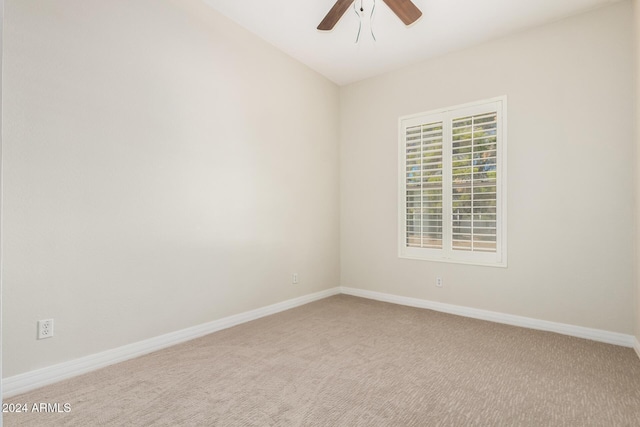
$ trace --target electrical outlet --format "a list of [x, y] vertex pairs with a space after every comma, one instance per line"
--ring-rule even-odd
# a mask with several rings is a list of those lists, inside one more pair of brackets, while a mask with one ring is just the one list
[[294, 284], [298, 284], [299, 282], [299, 280], [298, 273], [293, 273], [292, 276], [292, 283]]
[[441, 277], [437, 277], [436, 280], [436, 286], [439, 287], [443, 287], [443, 281]]
[[38, 339], [43, 339], [53, 337], [54, 327], [54, 319], [46, 319], [44, 320], [38, 320]]

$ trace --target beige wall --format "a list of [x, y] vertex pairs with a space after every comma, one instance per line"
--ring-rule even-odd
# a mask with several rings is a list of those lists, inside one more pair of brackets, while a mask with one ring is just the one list
[[634, 12], [635, 34], [635, 55], [636, 63], [635, 74], [636, 104], [635, 112], [636, 134], [636, 228], [636, 278], [636, 338], [640, 342], [640, 0], [634, 0]]
[[[5, 17], [4, 144], [4, 376], [10, 376], [339, 285], [338, 134], [338, 87], [195, 0], [94, 0], [7, 0]], [[49, 340], [35, 340], [37, 319], [55, 318], [55, 336]], [[291, 285], [292, 272], [300, 273], [300, 285]]]
[[[630, 2], [624, 2], [347, 86], [341, 89], [341, 285], [629, 334], [634, 331], [633, 276], [633, 102], [632, 18]], [[508, 269], [399, 259], [397, 255], [397, 117], [502, 95], [508, 95]], [[434, 287], [437, 275], [444, 279], [443, 289]]]
[[[2, 95], [2, 65], [3, 49], [2, 36], [3, 32], [2, 30], [4, 23], [3, 15], [4, 9], [4, 0], [0, 0], [0, 117], [2, 117], [2, 101], [1, 103]], [[2, 197], [2, 120], [0, 120], [0, 241], [1, 243], [3, 233], [1, 229], [1, 222], [3, 206]], [[2, 278], [0, 275], [0, 337], [2, 334], [2, 304], [3, 300], [2, 295]], [[0, 378], [2, 378], [2, 341], [0, 338]], [[0, 246], [0, 273], [2, 270], [2, 249]], [[2, 401], [3, 390], [2, 385], [2, 381], [0, 381], [0, 401]], [[0, 427], [3, 425], [3, 415], [0, 413]]]

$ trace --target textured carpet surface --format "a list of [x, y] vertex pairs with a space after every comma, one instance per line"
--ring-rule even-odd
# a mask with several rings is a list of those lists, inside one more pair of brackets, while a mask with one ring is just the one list
[[576, 338], [340, 295], [255, 321], [11, 398], [4, 403], [70, 403], [70, 413], [4, 413], [5, 426], [440, 426], [640, 426], [640, 361], [633, 350]]

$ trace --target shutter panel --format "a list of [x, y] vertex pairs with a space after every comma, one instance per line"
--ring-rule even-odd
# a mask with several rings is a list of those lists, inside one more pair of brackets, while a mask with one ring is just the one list
[[452, 249], [456, 251], [491, 252], [495, 253], [497, 249], [496, 233], [497, 229], [497, 112], [481, 114], [452, 119], [452, 168], [451, 205]]
[[406, 208], [406, 243], [407, 247], [442, 249], [443, 240], [443, 186], [442, 176], [443, 164], [443, 128], [442, 121], [428, 124], [423, 124], [406, 128], [405, 138], [406, 160], [405, 168]]

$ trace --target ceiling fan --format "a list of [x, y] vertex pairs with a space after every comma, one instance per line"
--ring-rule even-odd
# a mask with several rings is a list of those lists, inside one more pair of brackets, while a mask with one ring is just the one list
[[[422, 13], [412, 2], [411, 0], [383, 0], [387, 5], [402, 21], [406, 26], [410, 25], [420, 18]], [[323, 31], [329, 31], [333, 28], [355, 0], [337, 0], [334, 5], [316, 29]]]

